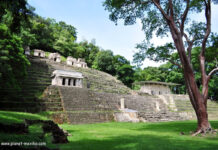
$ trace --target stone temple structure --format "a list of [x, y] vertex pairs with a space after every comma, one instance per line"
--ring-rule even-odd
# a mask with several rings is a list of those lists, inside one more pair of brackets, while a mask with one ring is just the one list
[[82, 88], [82, 82], [83, 78], [82, 73], [70, 71], [64, 70], [55, 70], [52, 74], [52, 85], [62, 86], [73, 87], [77, 87]]
[[30, 47], [28, 46], [26, 46], [25, 49], [25, 55], [29, 55], [30, 56], [31, 55], [30, 51]]
[[54, 61], [57, 62], [61, 62], [61, 57], [59, 53], [50, 53], [49, 55], [49, 59]]
[[72, 65], [73, 66], [77, 63], [77, 59], [70, 56], [68, 56], [66, 61], [67, 65]]
[[141, 85], [140, 92], [145, 93], [152, 95], [159, 95], [170, 94], [172, 93], [170, 89], [170, 86], [176, 86], [180, 84], [170, 83], [163, 82], [149, 81], [141, 81], [143, 82], [139, 82], [137, 83]]
[[34, 51], [34, 54], [33, 55], [35, 56], [44, 58], [45, 56], [45, 52], [41, 50], [37, 49], [32, 50]]
[[66, 65], [69, 65], [77, 67], [87, 68], [87, 64], [83, 59], [79, 58], [77, 59], [70, 56], [68, 56], [67, 59], [66, 63], [68, 64]]

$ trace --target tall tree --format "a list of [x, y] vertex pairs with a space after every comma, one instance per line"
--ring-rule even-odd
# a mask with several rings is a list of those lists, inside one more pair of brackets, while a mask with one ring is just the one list
[[21, 24], [28, 24], [29, 22], [29, 17], [33, 15], [33, 11], [32, 13], [33, 8], [29, 5], [28, 4], [26, 0], [19, 0], [15, 1], [9, 0], [0, 0], [0, 35], [0, 88], [1, 90], [9, 93], [11, 91], [5, 89], [12, 89], [16, 91], [20, 90], [20, 81], [26, 74], [26, 68], [29, 64], [29, 62], [25, 55], [24, 56], [24, 51], [22, 45], [23, 42], [21, 38], [20, 39]]
[[[120, 19], [124, 19], [124, 25], [130, 25], [135, 23], [137, 18], [141, 19], [146, 36], [146, 40], [149, 41], [152, 37], [152, 36], [155, 31], [157, 36], [162, 36], [167, 35], [167, 32], [171, 34], [173, 41], [179, 55], [180, 60], [179, 64], [175, 62], [177, 65], [183, 69], [184, 77], [187, 89], [191, 102], [196, 114], [198, 122], [198, 126], [196, 132], [192, 135], [196, 135], [200, 133], [205, 133], [211, 130], [211, 126], [208, 120], [207, 105], [208, 91], [208, 87], [209, 81], [211, 77], [218, 69], [218, 67], [206, 73], [205, 64], [205, 57], [207, 41], [209, 36], [211, 32], [211, 0], [132, 0], [134, 1], [126, 0], [105, 0], [104, 5], [107, 11], [111, 12], [110, 17], [111, 20], [116, 22]], [[198, 44], [202, 45], [201, 46], [201, 51], [199, 56], [200, 68], [202, 84], [202, 90], [200, 90], [196, 82], [195, 77], [195, 73], [192, 66], [191, 61], [191, 51], [193, 46]], [[190, 12], [194, 13], [198, 13], [203, 11], [204, 9], [206, 21], [205, 23], [199, 22], [201, 23], [194, 22], [190, 23], [191, 18], [189, 18]]]
[[106, 72], [112, 75], [115, 75], [115, 70], [113, 64], [113, 58], [114, 56], [112, 51], [110, 50], [102, 50], [98, 52], [93, 63], [92, 68], [98, 69], [98, 70]]
[[8, 89], [12, 89], [19, 90], [20, 88], [20, 80], [23, 79], [26, 74], [26, 68], [29, 64], [29, 62], [25, 55], [24, 56], [24, 51], [22, 46], [22, 42], [21, 38], [14, 34], [10, 32], [9, 28], [4, 24], [0, 24], [0, 72], [0, 89], [3, 90]]
[[113, 60], [113, 64], [115, 72], [115, 74], [119, 80], [120, 80], [126, 85], [130, 88], [134, 80], [134, 73], [133, 66], [131, 66], [129, 61], [124, 57], [119, 55], [115, 55]]
[[92, 66], [94, 61], [97, 54], [100, 50], [101, 49], [97, 46], [95, 44], [94, 39], [93, 42], [83, 41], [78, 44], [83, 47], [84, 47], [85, 51], [85, 60], [88, 66], [89, 67], [91, 67]]
[[27, 2], [27, 0], [15, 0], [17, 1], [9, 0], [0, 0], [0, 21], [2, 21], [3, 16], [9, 12], [11, 13], [12, 17], [12, 22], [9, 26], [9, 29], [13, 32], [18, 32], [20, 31], [21, 21], [23, 20], [28, 21], [28, 16], [34, 15], [33, 14], [33, 7], [30, 6]]

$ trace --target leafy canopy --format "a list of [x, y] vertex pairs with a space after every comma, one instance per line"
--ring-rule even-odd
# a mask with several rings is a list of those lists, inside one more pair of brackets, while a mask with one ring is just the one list
[[[153, 60], [160, 60], [158, 61], [170, 60], [169, 56], [174, 52], [173, 50], [174, 44], [170, 43], [167, 43], [163, 46], [157, 47], [155, 48], [150, 42], [153, 36], [161, 37], [168, 36], [170, 32], [169, 26], [167, 21], [166, 21], [161, 13], [157, 8], [153, 2], [157, 2], [167, 14], [170, 13], [169, 6], [169, 0], [133, 0], [135, 1], [129, 0], [105, 0], [104, 5], [105, 9], [110, 12], [109, 18], [116, 23], [120, 20], [124, 20], [124, 25], [131, 25], [136, 23], [137, 19], [141, 21], [142, 25], [142, 29], [146, 36], [145, 41], [136, 47], [140, 50], [134, 56], [134, 62], [140, 66], [142, 61], [147, 57], [145, 52], [149, 51], [149, 58]], [[194, 40], [193, 46], [199, 46], [203, 39], [204, 33], [206, 28], [205, 23], [201, 22], [194, 21], [195, 18], [190, 18], [190, 14], [202, 12], [205, 9], [204, 0], [190, 0], [189, 9], [187, 16], [187, 18], [184, 23], [185, 24], [184, 29], [185, 34], [189, 39]], [[186, 10], [186, 4], [187, 0], [173, 0], [173, 11], [174, 15], [173, 15], [177, 28], [181, 25], [185, 10]], [[218, 0], [213, 0], [214, 3], [218, 3]], [[187, 40], [186, 49], [188, 46], [188, 42], [192, 42]], [[154, 56], [150, 58], [152, 52]], [[154, 49], [157, 53], [151, 51]]]

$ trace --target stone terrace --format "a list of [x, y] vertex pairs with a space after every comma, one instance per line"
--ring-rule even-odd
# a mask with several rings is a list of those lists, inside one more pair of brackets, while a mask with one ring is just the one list
[[53, 69], [54, 70], [73, 70], [79, 72], [81, 72], [85, 78], [84, 79], [84, 87], [87, 87], [87, 83], [90, 83], [90, 88], [92, 91], [101, 92], [117, 93], [122, 94], [130, 94], [131, 91], [132, 90], [127, 87], [120, 81], [118, 80], [114, 77], [108, 74], [94, 69], [86, 68], [75, 67], [66, 65], [64, 62], [60, 63], [55, 63], [46, 59], [45, 59], [47, 64], [49, 64]]
[[[23, 90], [14, 94], [12, 89], [4, 89], [6, 90], [1, 92], [0, 110], [9, 110], [33, 112], [46, 111], [52, 111], [54, 120], [60, 123], [67, 122], [75, 124], [80, 123], [90, 123], [110, 121], [113, 120], [113, 113], [119, 111], [121, 98], [125, 98], [125, 107], [131, 109], [136, 110], [143, 121], [162, 121], [183, 120], [187, 118], [187, 114], [190, 114], [191, 119], [195, 119], [191, 105], [185, 96], [174, 96], [175, 102], [175, 106], [178, 111], [173, 111], [170, 105], [166, 105], [161, 99], [153, 96], [146, 95], [142, 96], [136, 95], [131, 95], [132, 91], [121, 82], [114, 77], [106, 73], [88, 68], [80, 68], [74, 67], [44, 59], [34, 57], [30, 59], [31, 65], [28, 69], [28, 77], [24, 79], [22, 84]], [[79, 71], [84, 75], [84, 88], [65, 87], [57, 86], [51, 86], [51, 74], [55, 69]], [[209, 119], [218, 119], [216, 114], [218, 113], [218, 104], [210, 101], [208, 103]], [[87, 83], [90, 83], [90, 88], [86, 89]]]

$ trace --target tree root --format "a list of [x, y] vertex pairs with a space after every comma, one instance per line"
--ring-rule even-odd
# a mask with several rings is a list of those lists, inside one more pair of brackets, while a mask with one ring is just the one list
[[203, 128], [201, 128], [199, 129], [191, 135], [194, 136], [196, 136], [200, 134], [204, 134], [202, 135], [209, 134], [216, 134], [217, 132], [217, 130], [213, 130], [212, 128], [205, 128], [207, 129]]

